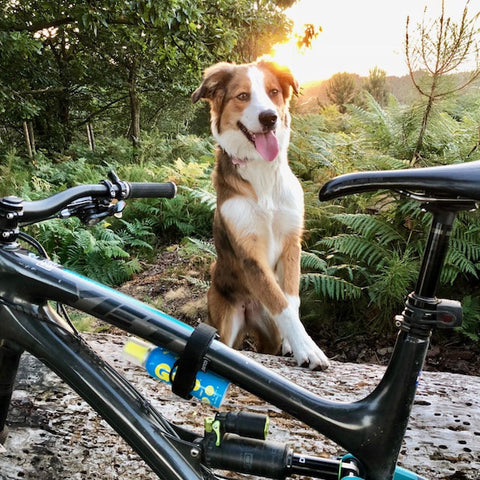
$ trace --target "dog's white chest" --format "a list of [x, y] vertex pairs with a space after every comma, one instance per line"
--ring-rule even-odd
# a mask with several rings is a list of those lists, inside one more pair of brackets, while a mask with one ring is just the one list
[[299, 233], [303, 227], [303, 192], [297, 179], [288, 167], [269, 171], [269, 175], [257, 170], [249, 175], [244, 176], [251, 184], [258, 199], [247, 198], [239, 196], [231, 198], [222, 205], [221, 214], [235, 230], [239, 236], [250, 235], [257, 235], [266, 246], [269, 264], [273, 268], [276, 264], [282, 252], [285, 239], [289, 234], [294, 232]]

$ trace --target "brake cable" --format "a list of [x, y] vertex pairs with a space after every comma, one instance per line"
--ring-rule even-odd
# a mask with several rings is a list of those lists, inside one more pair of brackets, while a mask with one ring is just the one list
[[[18, 238], [19, 238], [29, 245], [36, 249], [40, 257], [50, 260], [48, 253], [40, 242], [30, 235], [22, 231], [18, 232]], [[56, 301], [56, 310], [58, 314], [62, 316], [74, 333], [76, 335], [78, 335], [78, 331], [74, 325], [65, 307], [62, 303]]]

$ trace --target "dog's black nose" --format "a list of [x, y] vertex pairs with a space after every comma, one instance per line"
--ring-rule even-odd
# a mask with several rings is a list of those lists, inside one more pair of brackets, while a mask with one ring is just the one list
[[277, 116], [276, 112], [272, 110], [268, 110], [261, 112], [259, 115], [259, 120], [261, 124], [265, 127], [269, 129], [273, 129], [276, 123], [278, 117]]

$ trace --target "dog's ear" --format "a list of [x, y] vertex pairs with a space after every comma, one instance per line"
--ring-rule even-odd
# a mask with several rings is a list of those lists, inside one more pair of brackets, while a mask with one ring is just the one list
[[299, 94], [299, 84], [292, 73], [290, 69], [286, 66], [281, 65], [271, 60], [261, 60], [258, 62], [258, 66], [265, 68], [272, 72], [279, 80], [282, 86], [283, 94], [284, 98], [286, 99], [290, 98], [291, 94], [290, 87], [292, 88], [294, 94]]
[[212, 102], [216, 96], [223, 93], [226, 85], [232, 76], [234, 71], [235, 65], [227, 62], [221, 62], [210, 67], [205, 70], [202, 83], [192, 94], [192, 101], [195, 103], [202, 99]]

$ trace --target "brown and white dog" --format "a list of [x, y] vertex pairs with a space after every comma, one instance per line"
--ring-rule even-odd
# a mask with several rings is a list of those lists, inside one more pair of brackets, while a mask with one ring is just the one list
[[193, 102], [203, 99], [211, 104], [211, 130], [218, 144], [213, 180], [217, 195], [217, 207], [214, 218], [214, 239], [218, 257], [212, 268], [211, 286], [208, 292], [209, 323], [217, 328], [222, 342], [238, 349], [248, 331], [255, 337], [258, 350], [268, 353], [277, 353], [281, 346], [283, 353], [293, 353], [298, 364], [314, 369], [328, 368], [328, 359], [306, 332], [299, 318], [299, 289], [301, 241], [304, 209], [302, 188], [288, 165], [287, 155], [290, 133], [290, 118], [288, 107], [292, 89], [297, 94], [298, 85], [289, 69], [264, 60], [253, 64], [239, 65], [227, 63], [216, 64], [205, 71], [202, 84], [192, 95]]

